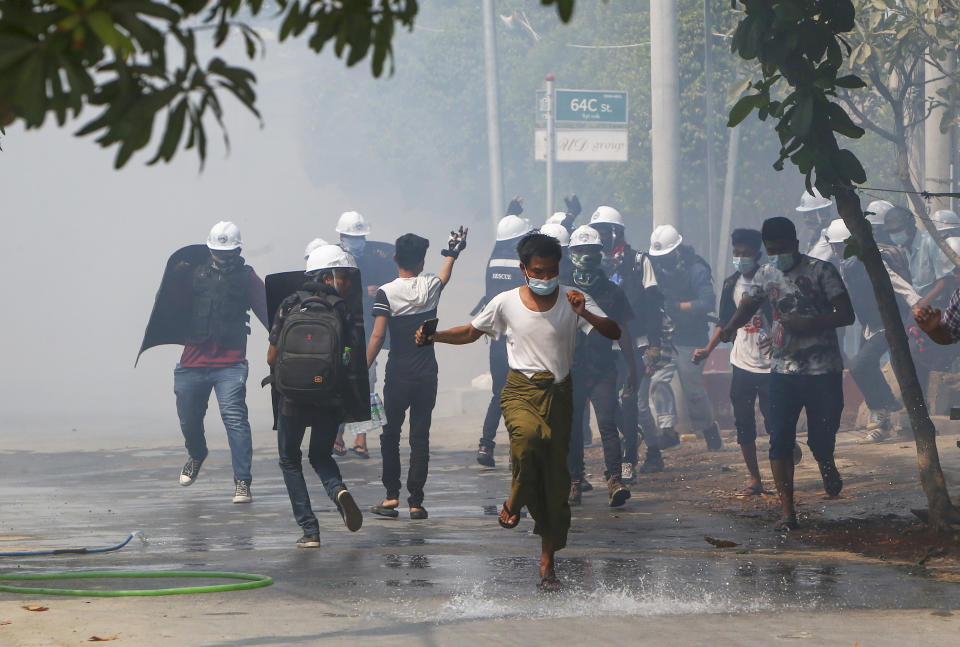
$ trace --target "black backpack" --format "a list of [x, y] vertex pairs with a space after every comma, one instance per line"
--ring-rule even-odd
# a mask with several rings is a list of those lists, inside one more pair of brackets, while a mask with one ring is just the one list
[[318, 406], [334, 406], [342, 402], [347, 370], [344, 361], [346, 346], [346, 332], [343, 318], [335, 308], [344, 299], [335, 295], [318, 295], [308, 292], [298, 292], [299, 301], [290, 311], [282, 327], [277, 345], [277, 358], [274, 368], [274, 385], [281, 394], [297, 403]]

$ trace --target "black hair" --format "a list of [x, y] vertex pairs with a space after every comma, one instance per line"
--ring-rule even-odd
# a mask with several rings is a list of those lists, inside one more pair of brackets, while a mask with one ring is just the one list
[[762, 244], [762, 239], [761, 232], [755, 229], [739, 228], [732, 231], [731, 238], [732, 245], [744, 245], [751, 249], [760, 251]]
[[410, 271], [416, 270], [418, 265], [424, 260], [429, 245], [429, 241], [422, 237], [412, 233], [407, 233], [396, 239], [395, 246], [395, 261], [400, 268]]
[[910, 224], [914, 222], [913, 214], [906, 208], [899, 206], [895, 206], [884, 213], [884, 227], [887, 231], [892, 227], [897, 230], [902, 227], [909, 228]]
[[562, 249], [558, 240], [554, 237], [536, 232], [525, 235], [517, 245], [517, 253], [521, 263], [527, 265], [534, 256], [544, 258], [555, 258], [559, 261], [562, 257]]
[[785, 217], [773, 217], [765, 220], [762, 225], [761, 235], [763, 241], [793, 241], [797, 240], [796, 228], [793, 222]]

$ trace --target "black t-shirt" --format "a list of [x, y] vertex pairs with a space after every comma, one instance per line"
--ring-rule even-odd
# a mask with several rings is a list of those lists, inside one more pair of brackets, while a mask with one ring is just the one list
[[[634, 312], [622, 289], [603, 275], [592, 287], [581, 286], [572, 281], [571, 286], [591, 296], [607, 316], [622, 325], [626, 333], [625, 325], [634, 318]], [[594, 331], [589, 336], [579, 332], [574, 360], [574, 368], [585, 369], [589, 371], [601, 371], [614, 370], [615, 362], [615, 353], [613, 349], [613, 341]]]
[[417, 330], [424, 322], [437, 316], [437, 308], [443, 285], [435, 274], [423, 274], [412, 278], [397, 278], [381, 287], [376, 296], [372, 310], [373, 317], [386, 316], [391, 345], [386, 366], [386, 380], [394, 376], [403, 379], [436, 378], [438, 370], [433, 345], [417, 346], [414, 337]]

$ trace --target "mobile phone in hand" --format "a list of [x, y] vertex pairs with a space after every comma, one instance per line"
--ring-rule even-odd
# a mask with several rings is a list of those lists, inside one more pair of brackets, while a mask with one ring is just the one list
[[[423, 322], [422, 327], [422, 333], [425, 339], [425, 340], [434, 334], [437, 330], [438, 322], [438, 318], [433, 318]], [[431, 339], [431, 341], [425, 341], [424, 345], [433, 343]]]

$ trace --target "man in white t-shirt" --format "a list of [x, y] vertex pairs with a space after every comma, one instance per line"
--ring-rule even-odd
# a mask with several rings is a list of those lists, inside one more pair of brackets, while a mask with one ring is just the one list
[[[765, 427], [768, 425], [768, 402], [770, 367], [769, 340], [772, 316], [770, 306], [760, 307], [745, 325], [737, 330], [730, 354], [730, 362], [732, 370], [730, 395], [739, 445], [751, 480], [747, 486], [734, 493], [741, 497], [757, 496], [767, 493], [762, 484], [756, 449], [757, 431], [755, 405], [758, 400]], [[733, 264], [736, 271], [724, 281], [721, 293], [719, 316], [720, 323], [706, 347], [695, 349], [692, 360], [696, 363], [704, 362], [719, 343], [723, 327], [733, 316], [744, 295], [750, 294], [754, 277], [759, 267], [762, 254], [761, 232], [753, 229], [736, 229], [731, 234]], [[795, 463], [799, 445], [795, 445]]]
[[559, 284], [560, 245], [556, 239], [537, 232], [524, 237], [516, 247], [526, 285], [501, 293], [492, 299], [470, 324], [424, 336], [422, 328], [416, 332], [417, 344], [436, 342], [461, 345], [474, 342], [484, 334], [497, 338], [505, 335], [510, 372], [501, 395], [501, 406], [510, 438], [512, 475], [511, 492], [499, 515], [499, 524], [511, 529], [519, 523], [521, 509], [526, 506], [535, 522], [534, 532], [541, 536], [540, 589], [549, 591], [563, 588], [555, 573], [555, 552], [565, 546], [570, 523], [570, 509], [567, 499], [570, 487], [567, 459], [573, 408], [571, 369], [578, 330], [588, 334], [595, 327], [605, 338], [620, 338], [620, 327], [604, 314], [589, 297], [578, 291]]

